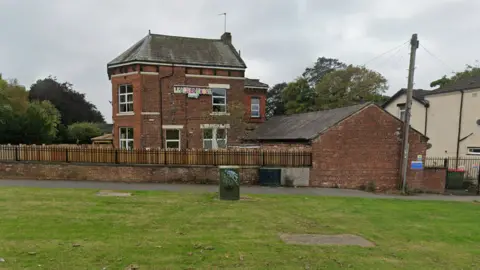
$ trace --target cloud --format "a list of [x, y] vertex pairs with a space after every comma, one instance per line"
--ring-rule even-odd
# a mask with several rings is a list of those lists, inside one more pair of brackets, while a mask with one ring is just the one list
[[[28, 87], [35, 81], [51, 74], [63, 81], [69, 81], [102, 111], [107, 119], [111, 119], [111, 88], [106, 72], [106, 64], [115, 57], [147, 34], [149, 29], [155, 33], [216, 38], [223, 32], [223, 18], [219, 13], [227, 12], [227, 30], [232, 32], [234, 45], [240, 50], [248, 65], [247, 76], [261, 79], [272, 85], [276, 83], [291, 80], [298, 76], [320, 56], [337, 58], [347, 63], [361, 65], [378, 55], [407, 41], [413, 33], [418, 33], [422, 45], [436, 56], [432, 56], [423, 49], [419, 47], [415, 81], [417, 87], [428, 88], [429, 83], [454, 69], [459, 70], [476, 60], [480, 23], [476, 12], [480, 7], [480, 2], [464, 0], [388, 0], [352, 0], [338, 1], [316, 0], [278, 0], [244, 1], [198, 0], [172, 1], [146, 0], [138, 1], [114, 0], [96, 1], [92, 0], [76, 1], [51, 0], [47, 1], [28, 1], [4, 0], [0, 3], [0, 37], [0, 71], [7, 77], [15, 77]], [[409, 49], [408, 44], [370, 63], [366, 66], [380, 72], [389, 80], [391, 94], [406, 85]]]

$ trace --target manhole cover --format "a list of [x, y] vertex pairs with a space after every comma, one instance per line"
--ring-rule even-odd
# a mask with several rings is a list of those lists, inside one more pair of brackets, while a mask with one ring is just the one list
[[359, 236], [346, 234], [338, 235], [329, 235], [307, 234], [283, 234], [279, 236], [284, 242], [288, 244], [307, 245], [351, 245], [365, 247], [371, 247], [375, 246], [375, 244]]
[[97, 193], [97, 196], [103, 196], [120, 197], [126, 197], [131, 196], [131, 193], [120, 192], [108, 191], [101, 191]]

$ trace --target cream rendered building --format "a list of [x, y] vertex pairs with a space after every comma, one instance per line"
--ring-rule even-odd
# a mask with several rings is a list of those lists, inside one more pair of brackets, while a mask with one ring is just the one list
[[[411, 126], [425, 135], [430, 138], [429, 142], [431, 146], [427, 151], [427, 156], [432, 157], [480, 156], [480, 76], [458, 81], [443, 88], [429, 91], [427, 90], [414, 90], [413, 95], [411, 118]], [[386, 102], [383, 106], [388, 112], [403, 120], [406, 97], [406, 92], [403, 88], [395, 94], [390, 100]]]

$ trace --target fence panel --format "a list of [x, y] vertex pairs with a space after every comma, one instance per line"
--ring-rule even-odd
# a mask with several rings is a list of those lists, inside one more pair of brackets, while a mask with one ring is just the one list
[[457, 159], [454, 157], [427, 157], [425, 160], [425, 167], [439, 167], [443, 168], [452, 169], [463, 168], [465, 171], [465, 177], [472, 180], [477, 179], [479, 170], [480, 162], [480, 157], [461, 157]]
[[211, 150], [196, 149], [178, 150], [165, 149], [141, 150], [127, 150], [104, 148], [64, 147], [42, 146], [0, 146], [0, 160], [9, 161], [31, 161], [54, 162], [89, 163], [132, 164], [173, 165], [211, 165], [215, 166], [222, 165], [255, 166], [273, 166], [306, 167], [311, 166], [312, 160], [311, 152], [308, 150], [272, 150], [250, 149], [233, 149]]

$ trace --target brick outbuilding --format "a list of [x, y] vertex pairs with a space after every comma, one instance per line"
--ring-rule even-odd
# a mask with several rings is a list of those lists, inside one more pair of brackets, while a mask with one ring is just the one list
[[[401, 137], [403, 122], [375, 104], [367, 103], [359, 105], [329, 110], [284, 116], [273, 117], [257, 128], [248, 138], [248, 142], [255, 142], [264, 148], [309, 148], [312, 152], [312, 167], [310, 171], [310, 186], [321, 187], [359, 188], [373, 182], [378, 189], [393, 189], [399, 186], [401, 161], [402, 141]], [[409, 142], [409, 163], [420, 156], [425, 157], [428, 138], [414, 129], [410, 129]], [[429, 189], [436, 184], [438, 190], [443, 189], [442, 183], [428, 183], [429, 187], [423, 186], [424, 181], [418, 171], [409, 170], [408, 175], [416, 189]]]

